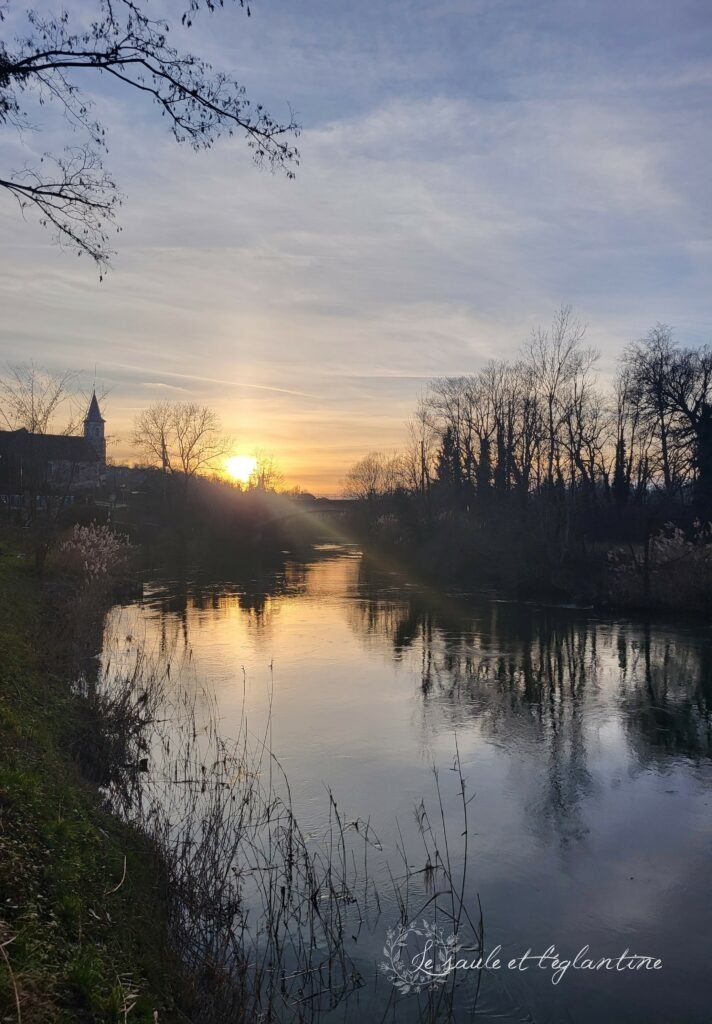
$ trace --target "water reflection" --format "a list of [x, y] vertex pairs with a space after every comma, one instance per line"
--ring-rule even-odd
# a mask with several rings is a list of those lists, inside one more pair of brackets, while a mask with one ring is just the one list
[[[368, 818], [387, 843], [396, 819], [407, 834], [413, 805], [426, 788], [431, 758], [446, 769], [451, 760], [455, 733], [475, 792], [473, 844], [489, 933], [517, 953], [555, 940], [575, 951], [588, 941], [606, 956], [629, 944], [664, 957], [670, 972], [662, 981], [575, 979], [553, 995], [547, 979], [506, 979], [520, 1005], [538, 1020], [701, 1020], [700, 955], [690, 950], [711, 928], [708, 878], [712, 733], [712, 633], [700, 624], [637, 622], [570, 608], [539, 607], [434, 592], [398, 574], [368, 567], [356, 552], [325, 550], [307, 564], [288, 561], [274, 572], [224, 580], [159, 581], [147, 590], [145, 604], [125, 610], [128, 631], [144, 633], [165, 652], [181, 646], [216, 686], [225, 735], [238, 735], [244, 709], [257, 724], [272, 714], [272, 741], [289, 774], [299, 811], [318, 832], [325, 784], [347, 802], [349, 816]], [[493, 1015], [504, 1005], [491, 993]]]
[[712, 750], [712, 645], [708, 637], [703, 642], [691, 643], [690, 636], [655, 630], [647, 625], [641, 629], [642, 637], [627, 643], [622, 635], [619, 640], [620, 700], [625, 710], [630, 739], [642, 759], [664, 761], [668, 755], [682, 755], [696, 759], [709, 757]]
[[[409, 652], [420, 656], [420, 680], [424, 705], [434, 701], [444, 711], [449, 708], [454, 723], [469, 715], [488, 723], [494, 735], [506, 720], [507, 736], [520, 727], [564, 751], [576, 777], [585, 778], [584, 759], [579, 757], [584, 707], [595, 716], [597, 703], [607, 697], [616, 699], [630, 739], [641, 759], [655, 759], [659, 754], [678, 755], [697, 760], [712, 755], [712, 637], [708, 628], [631, 622], [593, 616], [578, 610], [444, 596], [423, 590], [401, 591], [396, 599], [384, 599], [383, 575], [361, 563], [356, 586], [360, 600], [348, 606], [350, 626], [367, 641], [387, 637], [395, 660], [402, 661]], [[616, 689], [601, 693], [600, 670], [617, 681]]]
[[263, 634], [269, 632], [271, 617], [279, 609], [275, 599], [288, 595], [292, 597], [304, 594], [307, 587], [308, 571], [307, 564], [288, 562], [278, 571], [272, 571], [264, 575], [243, 577], [227, 583], [223, 580], [213, 581], [197, 573], [155, 581], [146, 587], [145, 598], [154, 618], [159, 624], [161, 654], [182, 646], [185, 650], [191, 646], [191, 630], [200, 629], [205, 620], [204, 612], [212, 612], [222, 615], [235, 608], [242, 612], [254, 629]]

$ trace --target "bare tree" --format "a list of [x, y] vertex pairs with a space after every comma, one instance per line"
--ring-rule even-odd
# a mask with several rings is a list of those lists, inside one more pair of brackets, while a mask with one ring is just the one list
[[618, 507], [623, 507], [631, 497], [638, 501], [642, 501], [650, 484], [654, 467], [653, 442], [654, 429], [650, 419], [646, 416], [642, 394], [636, 383], [633, 369], [624, 357], [615, 382], [614, 409], [614, 459], [612, 488], [614, 500]]
[[472, 377], [439, 378], [431, 383], [428, 395], [428, 401], [442, 438], [447, 434], [449, 455], [448, 464], [449, 483], [453, 492], [459, 495], [463, 488], [466, 478], [470, 483], [475, 467], [475, 460], [473, 451], [472, 384]]
[[672, 329], [666, 324], [658, 323], [644, 338], [630, 346], [624, 355], [624, 363], [629, 379], [629, 396], [638, 406], [642, 415], [650, 426], [656, 443], [657, 465], [653, 467], [653, 476], [658, 475], [665, 493], [669, 496], [678, 491], [683, 481], [684, 473], [676, 458], [674, 442], [674, 423], [675, 411], [669, 400], [668, 387], [676, 357]]
[[[31, 433], [47, 435], [54, 426], [55, 432], [68, 435], [75, 432], [81, 420], [81, 411], [77, 394], [77, 374], [69, 371], [59, 374], [53, 374], [31, 363], [9, 366], [0, 379], [0, 421], [6, 429], [13, 430], [24, 428]], [[58, 428], [56, 422], [61, 412], [64, 422]]]
[[267, 491], [275, 491], [284, 483], [284, 476], [279, 467], [274, 455], [261, 449], [254, 451], [255, 467], [250, 476], [248, 484], [249, 489]]
[[172, 422], [173, 414], [173, 404], [169, 402], [156, 402], [143, 411], [135, 420], [132, 441], [148, 464], [160, 467], [165, 473], [173, 470], [169, 456], [169, 451], [173, 446]]
[[609, 422], [604, 409], [604, 402], [591, 371], [593, 360], [582, 359], [577, 362], [562, 403], [562, 443], [568, 462], [568, 485], [572, 491], [581, 486], [590, 496], [595, 497], [596, 480], [607, 472], [606, 456]]
[[674, 416], [674, 429], [673, 440], [679, 457], [682, 451], [685, 468], [691, 470], [694, 477], [696, 497], [700, 513], [707, 517], [712, 513], [712, 350], [709, 346], [681, 349], [675, 346], [670, 370], [664, 381], [664, 400]]
[[[207, 149], [222, 135], [243, 134], [257, 162], [284, 169], [290, 178], [299, 157], [292, 141], [299, 130], [291, 114], [285, 122], [274, 120], [260, 104], [252, 105], [242, 84], [226, 73], [216, 71], [204, 60], [192, 54], [180, 52], [168, 43], [171, 26], [167, 20], [156, 20], [147, 13], [148, 0], [93, 0], [94, 8], [79, 5], [71, 14], [65, 6], [55, 15], [42, 15], [30, 9], [25, 12], [26, 24], [21, 35], [0, 44], [0, 122], [20, 129], [37, 128], [39, 113], [56, 109], [78, 135], [77, 142], [58, 153], [46, 153], [39, 164], [0, 176], [0, 186], [16, 199], [23, 211], [34, 207], [43, 225], [53, 228], [57, 240], [75, 251], [88, 254], [103, 270], [112, 254], [108, 237], [122, 198], [116, 184], [103, 165], [103, 153], [107, 150], [105, 127], [93, 118], [91, 101], [82, 87], [91, 79], [101, 76], [156, 104], [177, 142], [188, 142], [194, 149]], [[224, 0], [186, 0], [187, 7], [180, 20], [187, 28], [201, 8], [213, 13]], [[0, 23], [7, 17], [11, 0], [0, 0]]]
[[384, 458], [381, 452], [370, 452], [356, 463], [348, 473], [344, 485], [344, 494], [350, 498], [363, 501], [372, 502], [384, 492]]
[[426, 398], [422, 396], [418, 402], [416, 412], [407, 425], [408, 441], [403, 460], [404, 486], [416, 494], [427, 503], [435, 473], [438, 448], [440, 439], [437, 426]]
[[514, 393], [514, 419], [512, 445], [512, 473], [515, 488], [519, 495], [521, 501], [525, 504], [533, 484], [539, 484], [541, 480], [541, 456], [542, 426], [541, 408], [536, 391], [534, 375], [530, 366], [521, 360], [513, 365], [510, 385]]
[[597, 357], [595, 351], [582, 347], [586, 328], [574, 315], [570, 306], [561, 306], [548, 329], [536, 328], [525, 349], [525, 358], [531, 369], [533, 379], [540, 403], [546, 436], [545, 469], [545, 479], [550, 488], [562, 475], [562, 430], [566, 416], [566, 405], [570, 395], [570, 390], [577, 377], [586, 373]]
[[158, 402], [147, 408], [136, 418], [132, 442], [149, 464], [159, 467], [166, 473], [182, 477], [186, 487], [193, 477], [212, 468], [232, 449], [233, 441], [222, 433], [218, 417], [213, 410], [195, 403]]
[[651, 464], [648, 475], [668, 497], [684, 494], [687, 485], [693, 482], [701, 512], [706, 516], [712, 512], [712, 351], [709, 347], [682, 348], [675, 342], [671, 327], [658, 323], [642, 340], [631, 345], [624, 353], [620, 377], [626, 381], [626, 406], [629, 418], [634, 416], [640, 421], [650, 437], [648, 446]]
[[69, 447], [70, 456], [63, 455], [57, 460], [48, 457], [46, 435], [53, 434], [68, 436], [78, 433], [89, 402], [77, 389], [78, 375], [70, 371], [54, 374], [38, 367], [33, 363], [10, 366], [0, 378], [0, 426], [13, 431], [24, 429], [29, 434], [9, 439], [11, 446], [5, 464], [4, 482], [9, 494], [17, 494], [20, 498], [19, 512], [29, 530], [34, 547], [36, 569], [42, 571], [48, 553], [58, 534], [61, 514], [70, 499], [72, 488], [83, 479], [82, 458], [75, 459], [72, 454], [77, 449]]

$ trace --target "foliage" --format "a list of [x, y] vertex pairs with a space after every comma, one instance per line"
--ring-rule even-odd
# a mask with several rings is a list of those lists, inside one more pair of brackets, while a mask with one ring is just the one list
[[[345, 818], [330, 793], [328, 830], [321, 838], [301, 830], [291, 807], [288, 783], [263, 737], [253, 746], [246, 730], [231, 744], [216, 731], [217, 714], [203, 718], [212, 701], [174, 662], [171, 650], [151, 658], [122, 631], [109, 647], [103, 675], [86, 673], [78, 686], [68, 687], [80, 661], [67, 659], [63, 644], [86, 648], [86, 638], [76, 634], [93, 604], [82, 589], [75, 608], [56, 592], [50, 621], [43, 616], [35, 583], [4, 560], [0, 565], [0, 910], [0, 942], [8, 960], [0, 965], [0, 1019], [14, 1015], [16, 994], [24, 1024], [112, 1024], [158, 1020], [199, 1020], [211, 1024], [263, 1019], [315, 1020], [361, 983], [347, 950], [347, 938], [365, 925], [372, 901], [381, 904], [368, 863], [383, 850], [368, 821]], [[453, 765], [462, 815], [455, 837], [446, 833], [443, 795], [435, 772], [438, 806], [431, 822], [423, 802], [417, 812], [428, 879], [437, 873], [439, 891], [433, 895], [411, 852], [399, 851], [406, 873], [391, 884], [401, 920], [413, 919], [412, 901], [427, 905], [433, 917], [444, 916], [482, 947], [482, 923], [473, 923], [467, 910], [468, 798], [458, 754]], [[124, 826], [99, 807], [96, 795], [81, 782], [70, 753], [103, 785], [110, 804], [136, 823]], [[451, 988], [443, 986], [435, 1019], [454, 1020]]]
[[71, 694], [56, 658], [56, 634], [46, 616], [37, 580], [28, 573], [22, 551], [7, 540], [0, 555], [0, 939], [8, 960], [0, 959], [0, 1020], [22, 1020], [23, 1024], [111, 1024], [128, 1019], [138, 1024], [150, 1024], [158, 1007], [160, 1020], [166, 1019], [163, 1008], [183, 991], [182, 975], [168, 947], [165, 906], [162, 902], [160, 866], [149, 843], [103, 811], [98, 795], [83, 784], [69, 754], [83, 712], [79, 697]]
[[712, 525], [695, 520], [688, 532], [670, 521], [660, 532], [653, 535], [645, 545], [611, 549], [607, 554], [611, 596], [615, 603], [628, 606], [645, 605], [662, 608], [708, 610], [712, 596]]

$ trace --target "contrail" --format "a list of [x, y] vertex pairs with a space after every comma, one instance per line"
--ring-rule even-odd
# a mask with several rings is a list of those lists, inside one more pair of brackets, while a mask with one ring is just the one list
[[258, 390], [287, 394], [302, 397], [315, 398], [311, 394], [301, 391], [273, 386], [214, 378], [189, 374], [184, 374], [171, 371], [159, 371], [144, 367], [140, 367], [129, 364], [112, 363], [111, 365], [117, 368], [140, 372], [142, 376], [167, 377], [189, 381], [197, 381]]

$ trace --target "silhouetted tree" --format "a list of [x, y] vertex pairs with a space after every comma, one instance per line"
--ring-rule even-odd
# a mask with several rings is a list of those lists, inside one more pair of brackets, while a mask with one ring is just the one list
[[214, 411], [197, 403], [167, 402], [158, 402], [151, 405], [136, 418], [133, 436], [133, 443], [147, 464], [161, 468], [166, 474], [182, 478], [186, 490], [191, 479], [200, 473], [215, 468], [217, 463], [234, 447], [232, 440], [223, 434], [218, 417]]
[[696, 349], [674, 349], [671, 370], [665, 382], [664, 397], [675, 416], [675, 443], [685, 449], [691, 448], [690, 463], [695, 475], [695, 493], [700, 513], [706, 517], [712, 514], [712, 350], [707, 346]]
[[427, 516], [430, 512], [430, 494], [436, 470], [436, 462], [438, 453], [439, 433], [427, 401], [421, 397], [418, 402], [416, 412], [408, 424], [408, 443], [403, 458], [403, 483], [405, 488], [417, 495]]
[[[612, 394], [601, 390], [594, 371], [598, 353], [584, 345], [585, 329], [568, 307], [561, 307], [549, 328], [535, 330], [517, 362], [492, 361], [473, 375], [434, 379], [420, 402], [416, 420], [410, 424], [405, 483], [412, 498], [399, 501], [395, 510], [415, 550], [426, 538], [426, 558], [446, 572], [461, 573], [468, 560], [502, 577], [539, 582], [576, 579], [588, 597], [605, 573], [601, 568], [601, 541], [629, 541], [633, 566], [631, 595], [643, 580], [642, 601], [653, 600], [652, 552], [659, 547], [662, 528], [671, 523], [685, 559], [691, 605], [699, 599], [702, 575], [694, 566], [707, 565], [710, 532], [704, 525], [712, 519], [712, 348], [682, 348], [674, 342], [670, 328], [659, 324], [624, 352]], [[411, 511], [426, 492], [435, 498], [425, 538], [420, 530], [424, 519]], [[611, 550], [611, 573], [627, 571], [618, 550]], [[367, 469], [377, 473], [379, 467], [366, 459], [360, 466], [364, 486]], [[692, 496], [703, 527], [692, 525]], [[697, 557], [688, 557], [691, 544]]]
[[675, 358], [675, 347], [670, 326], [659, 323], [649, 331], [646, 337], [630, 346], [624, 355], [624, 367], [629, 376], [628, 399], [635, 403], [650, 430], [653, 441], [650, 452], [653, 462], [650, 473], [652, 479], [658, 477], [666, 495], [670, 496], [679, 492], [684, 476], [682, 467], [676, 456], [674, 441], [674, 411], [668, 399], [667, 389]]
[[564, 473], [562, 462], [564, 451], [562, 433], [571, 399], [571, 390], [577, 378], [587, 373], [598, 355], [592, 350], [583, 348], [582, 344], [586, 328], [573, 314], [571, 307], [563, 305], [555, 315], [549, 329], [538, 328], [534, 331], [526, 347], [526, 358], [542, 410], [542, 419], [545, 435], [544, 480], [550, 488]]
[[347, 474], [344, 486], [344, 492], [347, 497], [371, 503], [378, 497], [383, 494], [385, 488], [383, 458], [382, 454], [377, 452], [370, 452], [356, 463]]
[[439, 494], [447, 500], [453, 500], [460, 490], [462, 475], [459, 452], [456, 445], [452, 427], [448, 425], [444, 430], [440, 449], [438, 453], [436, 469], [436, 478]]
[[490, 443], [489, 438], [483, 438], [480, 449], [480, 457], [476, 472], [477, 488], [477, 493], [481, 508], [486, 508], [492, 483], [492, 466], [490, 454]]
[[370, 452], [355, 464], [348, 473], [344, 485], [344, 495], [373, 505], [376, 499], [392, 496], [403, 485], [404, 475], [404, 460], [397, 452], [390, 456], [380, 452]]
[[[0, 178], [0, 185], [17, 200], [22, 210], [35, 207], [42, 224], [53, 228], [59, 242], [88, 255], [103, 269], [112, 253], [107, 236], [122, 198], [114, 180], [104, 168], [102, 155], [106, 148], [106, 128], [92, 116], [90, 99], [82, 88], [88, 78], [104, 77], [156, 103], [177, 142], [188, 142], [195, 149], [209, 148], [222, 134], [242, 133], [257, 162], [284, 168], [290, 177], [298, 156], [292, 141], [298, 129], [293, 119], [277, 122], [259, 104], [252, 106], [243, 86], [228, 74], [217, 72], [203, 59], [189, 53], [182, 53], [169, 43], [171, 23], [148, 14], [148, 0], [95, 0], [87, 6], [77, 5], [72, 14], [65, 6], [56, 14], [43, 15], [29, 8], [24, 29], [14, 40], [0, 41], [0, 122], [15, 128], [37, 128], [39, 111], [55, 107], [79, 135], [76, 144], [68, 145], [62, 152], [45, 154], [39, 164]], [[185, 27], [202, 8], [210, 13], [223, 6], [223, 0], [189, 0], [180, 20]], [[11, 0], [0, 0], [0, 23], [7, 17]]]
[[[68, 371], [58, 374], [53, 374], [30, 363], [10, 366], [0, 378], [0, 428], [12, 430], [23, 428], [34, 434], [48, 434], [53, 425], [55, 433], [70, 434], [76, 431], [80, 418], [80, 412], [77, 400], [77, 374]], [[64, 415], [61, 426], [55, 422], [60, 412]]]
[[273, 491], [280, 487], [284, 480], [284, 477], [273, 454], [262, 450], [257, 450], [254, 454], [256, 462], [255, 467], [250, 476], [248, 483], [248, 488], [266, 491]]
[[707, 517], [712, 513], [712, 351], [709, 347], [681, 348], [674, 340], [671, 328], [659, 323], [648, 334], [646, 338], [630, 347], [625, 354], [623, 371], [629, 384], [626, 400], [647, 423], [653, 442], [654, 462], [650, 477], [654, 483], [657, 476], [667, 497], [680, 494], [683, 487], [693, 480], [699, 511]]

